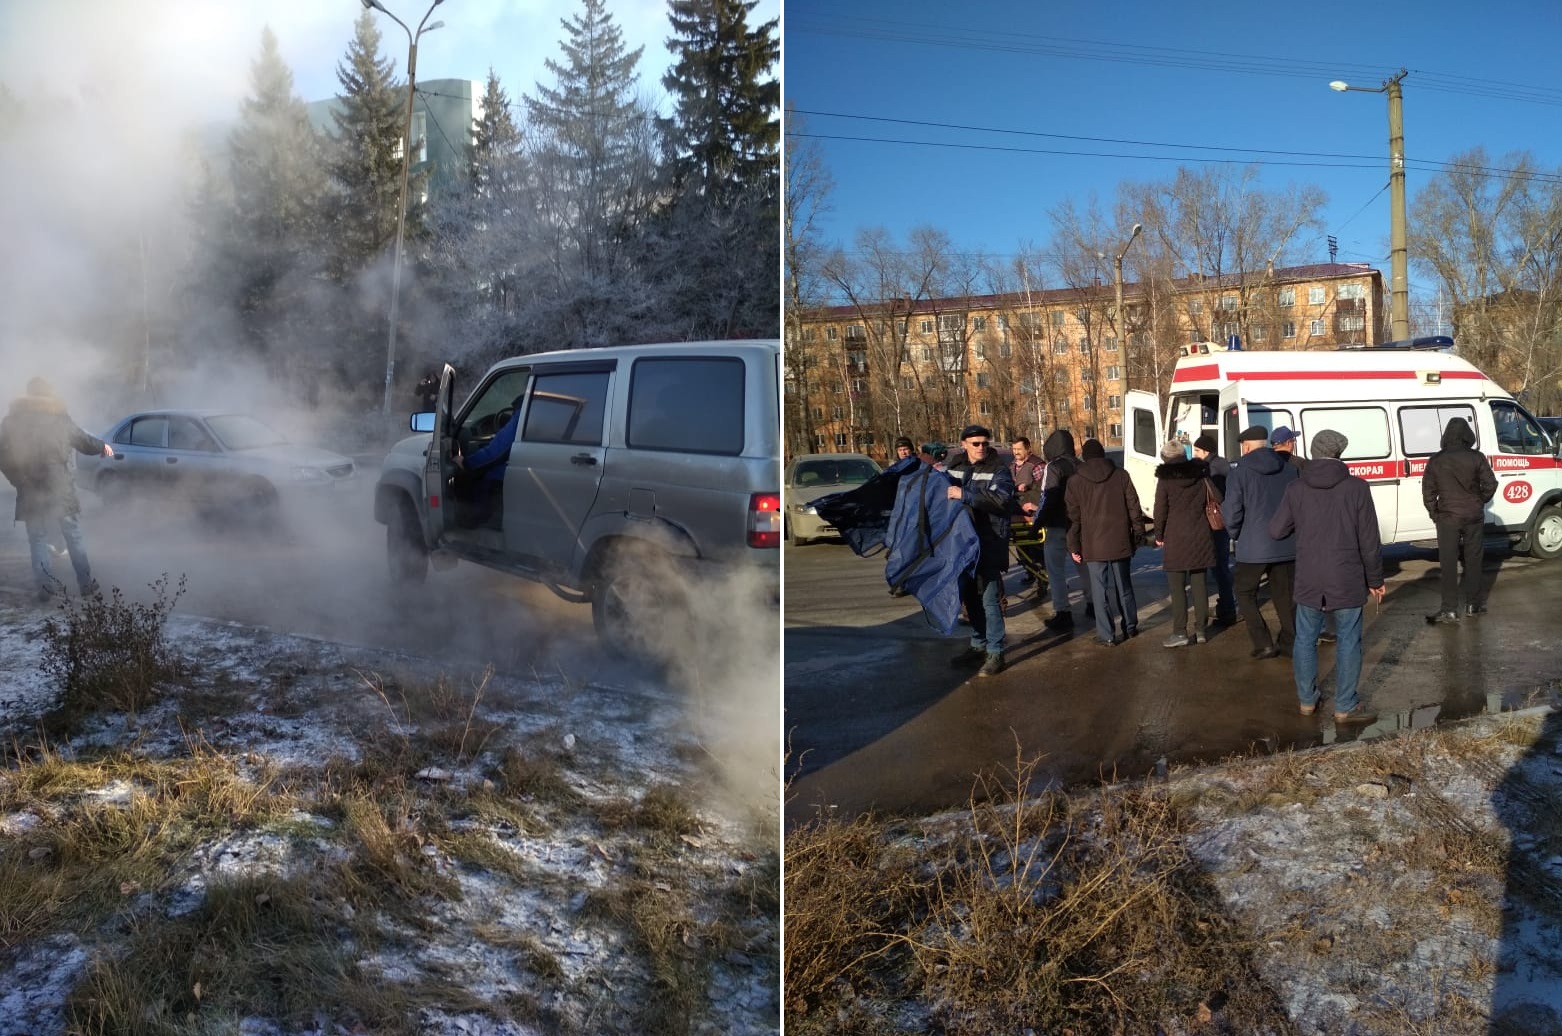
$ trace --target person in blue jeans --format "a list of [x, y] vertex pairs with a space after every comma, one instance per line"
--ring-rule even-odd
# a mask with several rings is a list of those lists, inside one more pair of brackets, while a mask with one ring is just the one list
[[973, 423], [964, 429], [960, 440], [965, 453], [949, 462], [946, 473], [950, 482], [948, 497], [969, 506], [980, 546], [975, 572], [961, 578], [960, 591], [972, 629], [970, 647], [952, 661], [955, 666], [981, 664], [978, 676], [993, 676], [1006, 668], [1004, 653], [1006, 630], [1002, 606], [1002, 574], [1009, 566], [1010, 521], [1015, 505], [1015, 484], [1010, 467], [995, 451], [988, 428]]
[[[1069, 553], [1067, 533], [1069, 523], [1065, 498], [1069, 481], [1077, 473], [1078, 462], [1075, 456], [1075, 442], [1067, 429], [1056, 429], [1044, 441], [1042, 453], [1045, 467], [1038, 504], [1034, 514], [1034, 524], [1043, 531], [1043, 557], [1048, 579], [1053, 614], [1042, 624], [1055, 632], [1070, 632], [1075, 625], [1068, 590], [1068, 569]], [[1082, 577], [1080, 581], [1088, 603], [1089, 591]]]
[[1140, 501], [1128, 475], [1108, 458], [1100, 441], [1087, 438], [1081, 450], [1082, 462], [1065, 493], [1069, 526], [1066, 539], [1074, 562], [1084, 564], [1088, 573], [1098, 641], [1101, 646], [1115, 646], [1138, 633], [1138, 614], [1130, 567], [1133, 550], [1142, 543], [1145, 519]]
[[1335, 723], [1370, 723], [1377, 718], [1359, 702], [1358, 685], [1362, 663], [1363, 608], [1369, 596], [1380, 602], [1385, 592], [1378, 523], [1368, 483], [1350, 473], [1341, 458], [1349, 442], [1343, 434], [1326, 428], [1312, 438], [1310, 461], [1298, 479], [1289, 485], [1268, 525], [1269, 535], [1278, 541], [1295, 532], [1296, 562], [1294, 597], [1296, 604], [1296, 639], [1292, 655], [1293, 673], [1302, 715], [1313, 715], [1319, 703], [1317, 645], [1326, 615], [1333, 616], [1337, 641], [1335, 675]]

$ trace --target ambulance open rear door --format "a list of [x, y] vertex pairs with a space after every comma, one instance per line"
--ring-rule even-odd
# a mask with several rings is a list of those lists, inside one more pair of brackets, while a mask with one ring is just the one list
[[1146, 514], [1151, 512], [1155, 496], [1155, 470], [1160, 461], [1159, 450], [1165, 439], [1158, 397], [1155, 393], [1142, 390], [1131, 390], [1126, 393], [1124, 399], [1124, 465]]

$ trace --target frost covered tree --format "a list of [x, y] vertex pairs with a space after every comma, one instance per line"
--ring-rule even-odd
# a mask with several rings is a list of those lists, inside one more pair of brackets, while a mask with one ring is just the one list
[[561, 42], [562, 60], [548, 59], [545, 67], [556, 77], [552, 86], [538, 82], [535, 94], [524, 97], [530, 131], [528, 152], [533, 168], [541, 247], [548, 253], [550, 284], [537, 287], [551, 305], [537, 312], [537, 328], [556, 346], [592, 345], [627, 340], [635, 334], [653, 301], [634, 273], [628, 246], [649, 207], [655, 172], [653, 115], [650, 105], [637, 96], [636, 66], [643, 48], [626, 49], [621, 30], [600, 0], [582, 0], [581, 14], [560, 21], [567, 35]]
[[209, 213], [219, 219], [211, 231], [216, 254], [208, 257], [210, 273], [218, 277], [227, 303], [240, 317], [238, 339], [252, 355], [267, 359], [278, 372], [302, 373], [295, 361], [308, 337], [312, 304], [309, 294], [322, 265], [325, 236], [322, 226], [328, 182], [320, 138], [310, 124], [304, 103], [294, 92], [293, 74], [281, 57], [275, 36], [268, 27], [262, 34], [261, 50], [251, 67], [252, 94], [242, 102], [238, 123], [228, 138], [229, 190], [225, 209]]
[[774, 19], [751, 28], [747, 18], [757, 4], [752, 0], [670, 0], [671, 38], [666, 42], [677, 58], [662, 80], [676, 104], [671, 118], [657, 120], [663, 143], [665, 192], [673, 199], [655, 225], [649, 266], [658, 271], [677, 330], [690, 337], [777, 336], [780, 332], [779, 277], [779, 84], [772, 72], [780, 56]]

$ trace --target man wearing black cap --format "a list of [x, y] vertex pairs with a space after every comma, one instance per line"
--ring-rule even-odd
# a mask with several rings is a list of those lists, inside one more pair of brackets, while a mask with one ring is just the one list
[[970, 507], [980, 547], [975, 573], [961, 579], [961, 596], [972, 626], [971, 645], [954, 660], [957, 666], [981, 664], [979, 676], [990, 676], [1004, 670], [1005, 629], [1002, 607], [1002, 575], [1010, 563], [1008, 547], [1011, 517], [1016, 494], [1010, 467], [996, 454], [988, 428], [972, 423], [961, 432], [961, 444], [965, 453], [948, 464], [947, 473], [951, 481], [947, 496]]
[[[1230, 546], [1231, 536], [1227, 529], [1212, 530], [1216, 561], [1213, 571], [1217, 589], [1216, 623], [1228, 626], [1234, 624], [1237, 618], [1237, 607], [1230, 561]], [[1210, 479], [1220, 496], [1224, 498], [1228, 478], [1232, 470], [1231, 462], [1219, 455], [1217, 441], [1207, 433], [1195, 438], [1192, 448], [1194, 457], [1206, 462], [1210, 469]]]
[[1287, 487], [1280, 505], [1267, 527], [1271, 537], [1277, 540], [1296, 534], [1297, 563], [1294, 596], [1297, 612], [1292, 667], [1302, 715], [1312, 715], [1321, 699], [1317, 685], [1317, 642], [1326, 614], [1334, 617], [1336, 629], [1335, 723], [1370, 723], [1377, 717], [1360, 706], [1357, 689], [1362, 663], [1363, 608], [1369, 596], [1380, 602], [1385, 594], [1379, 526], [1368, 483], [1351, 474], [1341, 457], [1349, 442], [1343, 434], [1326, 428], [1313, 437], [1307, 469]]
[[902, 460], [916, 453], [916, 447], [912, 440], [908, 437], [903, 436], [895, 439], [895, 461]]
[[[1243, 431], [1239, 437], [1242, 459], [1229, 476], [1221, 513], [1227, 530], [1236, 543], [1236, 596], [1252, 645], [1251, 658], [1262, 659], [1291, 654], [1295, 638], [1295, 607], [1293, 589], [1296, 552], [1294, 534], [1278, 540], [1268, 535], [1268, 522], [1280, 505], [1288, 486], [1299, 477], [1299, 472], [1268, 445], [1269, 435], [1263, 427], [1254, 425]], [[1266, 623], [1259, 613], [1258, 596], [1260, 581], [1267, 579], [1279, 626], [1278, 640], [1272, 638]]]

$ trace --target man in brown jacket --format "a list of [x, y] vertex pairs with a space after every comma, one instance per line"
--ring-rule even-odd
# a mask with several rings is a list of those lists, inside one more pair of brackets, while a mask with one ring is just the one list
[[[1101, 442], [1090, 438], [1083, 444], [1078, 472], [1069, 481], [1064, 495], [1070, 524], [1067, 534], [1069, 549], [1076, 564], [1083, 562], [1087, 569], [1099, 643], [1103, 646], [1114, 646], [1138, 634], [1137, 605], [1131, 581], [1130, 562], [1135, 548], [1143, 541], [1145, 519], [1138, 496], [1128, 475], [1107, 458]], [[1120, 614], [1123, 628], [1117, 629]]]
[[40, 601], [64, 594], [63, 583], [49, 571], [49, 536], [56, 527], [61, 531], [81, 591], [85, 596], [96, 592], [78, 518], [80, 509], [69, 465], [70, 449], [88, 455], [114, 456], [111, 446], [81, 430], [70, 418], [64, 405], [44, 378], [30, 380], [26, 395], [15, 400], [0, 425], [0, 470], [16, 489], [15, 519], [25, 523], [31, 555], [32, 572]]

